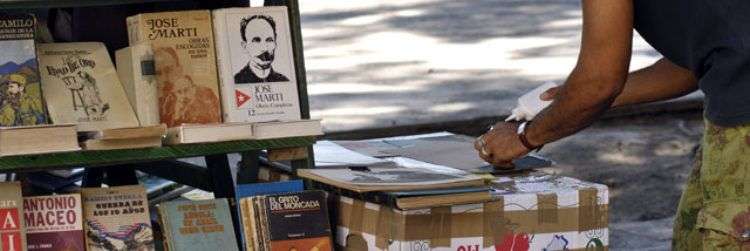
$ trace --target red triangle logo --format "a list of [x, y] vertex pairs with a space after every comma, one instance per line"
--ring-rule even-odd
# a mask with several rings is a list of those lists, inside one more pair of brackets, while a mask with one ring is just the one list
[[235, 91], [235, 95], [237, 107], [240, 107], [247, 102], [251, 100], [251, 96], [248, 95], [236, 89]]

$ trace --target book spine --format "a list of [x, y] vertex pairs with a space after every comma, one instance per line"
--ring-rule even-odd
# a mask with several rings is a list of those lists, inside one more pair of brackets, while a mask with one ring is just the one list
[[264, 196], [261, 201], [260, 206], [261, 204], [262, 220], [262, 230], [265, 250], [269, 250], [268, 251], [272, 250], [270, 231], [269, 214], [268, 216], [269, 209], [267, 208], [268, 198], [269, 197]]
[[164, 251], [170, 251], [171, 244], [174, 240], [171, 235], [171, 231], [169, 219], [167, 210], [163, 206], [159, 206], [157, 209], [158, 216], [161, 227], [162, 234], [163, 238], [163, 242], [162, 240]]
[[[39, 90], [40, 100], [42, 105], [41, 109], [43, 110], [44, 117], [43, 121], [38, 124], [51, 124], [50, 120], [46, 100], [42, 97], [44, 97], [44, 91], [41, 87], [41, 83], [39, 83]], [[36, 43], [37, 36], [35, 31], [33, 35], [34, 44], [32, 45], [33, 49], [34, 58], [36, 59], [36, 68], [33, 73], [36, 74], [36, 78], [41, 82], [41, 75], [39, 65], [39, 58], [37, 52], [37, 41]], [[34, 30], [36, 31], [38, 27], [38, 21], [35, 16], [31, 15], [34, 20]]]
[[253, 209], [252, 202], [250, 198], [240, 199], [240, 206], [241, 222], [243, 234], [243, 238], [245, 249], [247, 251], [252, 251], [256, 250], [254, 246], [255, 241], [253, 228], [254, 220], [253, 222], [254, 214]]
[[254, 199], [255, 212], [256, 214], [255, 232], [257, 235], [256, 241], [257, 239], [258, 246], [257, 250], [262, 251], [267, 251], [267, 243], [265, 234], [264, 230], [265, 226], [264, 221], [264, 209], [263, 205], [265, 200], [265, 196], [259, 196]]
[[231, 107], [231, 103], [228, 98], [226, 88], [228, 88], [225, 78], [228, 71], [224, 63], [227, 61], [222, 59], [227, 56], [226, 48], [224, 43], [228, 38], [225, 37], [225, 14], [219, 11], [212, 11], [212, 19], [214, 38], [214, 45], [216, 53], [216, 60], [219, 88], [219, 92], [222, 97], [221, 103], [222, 109], [222, 117], [224, 122], [233, 122], [228, 115]]
[[128, 41], [130, 45], [134, 45], [136, 43], [141, 40], [139, 30], [140, 32], [140, 20], [142, 16], [140, 15], [134, 15], [136, 16], [131, 16], [126, 19], [127, 26], [128, 40]]

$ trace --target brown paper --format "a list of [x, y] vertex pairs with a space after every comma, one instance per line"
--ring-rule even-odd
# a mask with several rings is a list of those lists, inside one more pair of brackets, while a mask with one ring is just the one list
[[[531, 233], [549, 233], [578, 231], [582, 225], [578, 217], [583, 214], [576, 208], [560, 208], [556, 210], [557, 220], [555, 224], [539, 222], [540, 216], [539, 210], [521, 211], [502, 211], [483, 213], [479, 212], [479, 208], [494, 207], [486, 204], [496, 204], [499, 209], [505, 204], [501, 201], [498, 201], [476, 206], [478, 210], [452, 214], [448, 206], [441, 210], [434, 210], [429, 214], [411, 214], [407, 215], [399, 211], [394, 211], [388, 207], [381, 206], [381, 210], [391, 210], [392, 214], [390, 241], [433, 240], [437, 237], [447, 235], [451, 238], [483, 237], [488, 235], [486, 228], [477, 226], [493, 226], [485, 223], [490, 219], [497, 219], [494, 233], [488, 233], [496, 238], [501, 238], [503, 234], [509, 231]], [[358, 200], [353, 204], [340, 202], [339, 225], [348, 228], [353, 234], [360, 232], [376, 235], [383, 233], [383, 227], [379, 224], [381, 215], [380, 211], [366, 208], [363, 202]], [[599, 216], [589, 224], [589, 229], [607, 228], [608, 205], [604, 204], [589, 209]], [[441, 230], [439, 226], [445, 226], [444, 219], [449, 219], [450, 226]], [[498, 217], [492, 217], [493, 212]]]
[[597, 196], [598, 192], [596, 189], [583, 189], [579, 191], [579, 231], [586, 231], [596, 229], [601, 225], [606, 225], [606, 221], [602, 224], [602, 213], [599, 209]]
[[393, 239], [395, 233], [394, 229], [396, 226], [396, 222], [394, 218], [394, 213], [392, 209], [387, 207], [381, 207], [379, 211], [377, 226], [376, 231], [376, 247], [383, 249], [387, 249], [390, 241]]
[[558, 201], [557, 194], [551, 193], [553, 194], [538, 194], [537, 197], [538, 205], [537, 203], [538, 211], [538, 223], [542, 225], [545, 224], [558, 224]]
[[353, 200], [353, 204], [350, 213], [349, 224], [350, 222], [349, 228], [350, 232], [354, 232], [357, 233], [363, 231], [363, 225], [365, 209], [365, 202], [358, 200]]
[[505, 223], [503, 214], [504, 212], [504, 202], [501, 197], [501, 200], [485, 203], [483, 205], [483, 247], [486, 248], [493, 246], [497, 243], [501, 242], [501, 238], [507, 230]]
[[432, 231], [433, 234], [430, 240], [431, 247], [450, 247], [451, 243], [451, 228], [452, 218], [451, 207], [447, 206], [445, 207], [437, 207], [431, 209], [430, 220], [430, 224], [428, 225]]

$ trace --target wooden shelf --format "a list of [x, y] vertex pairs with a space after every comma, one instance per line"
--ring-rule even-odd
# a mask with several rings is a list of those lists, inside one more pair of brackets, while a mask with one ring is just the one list
[[180, 0], [0, 0], [0, 9], [20, 9], [43, 8], [56, 8], [77, 7], [100, 6], [134, 4], [152, 3], [182, 1]]
[[81, 151], [36, 155], [10, 156], [0, 157], [0, 172], [11, 172], [45, 170], [84, 166], [90, 167], [114, 165], [126, 163], [139, 163], [181, 158], [260, 150], [311, 146], [315, 141], [315, 137], [295, 137], [293, 138], [286, 138], [262, 140], [237, 141], [201, 144], [191, 144], [168, 146], [156, 148], [117, 150], [91, 151]]

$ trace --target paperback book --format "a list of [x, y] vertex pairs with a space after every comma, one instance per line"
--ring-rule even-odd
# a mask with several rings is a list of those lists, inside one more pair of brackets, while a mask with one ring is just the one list
[[333, 250], [330, 225], [327, 207], [326, 194], [322, 191], [313, 190], [300, 192], [253, 197], [241, 199], [240, 205], [242, 217], [242, 223], [245, 233], [246, 250], [267, 250], [271, 251], [302, 250], [311, 250], [328, 251]]
[[93, 251], [135, 250], [140, 251], [147, 251], [154, 250], [154, 241], [150, 218], [147, 196], [145, 188], [138, 185], [106, 188], [85, 188], [81, 190], [83, 203], [86, 250]]
[[34, 16], [29, 14], [19, 14], [11, 15], [0, 13], [0, 126], [6, 127], [13, 126], [29, 126], [43, 124], [47, 124], [48, 120], [41, 89], [38, 64], [35, 46], [35, 34], [36, 20]]
[[82, 211], [81, 198], [79, 194], [70, 194], [68, 195], [38, 196], [24, 198], [24, 218], [27, 230], [28, 250], [50, 251], [59, 250], [73, 251], [78, 250], [83, 251], [85, 248], [83, 230], [83, 216]]
[[57, 43], [39, 44], [38, 49], [41, 68], [42, 86], [52, 120], [56, 124], [77, 124], [79, 131], [96, 131], [117, 128], [138, 127], [139, 123], [120, 82], [108, 52], [104, 44], [97, 42], [78, 42], [74, 43]]
[[26, 229], [23, 221], [21, 217], [23, 217], [23, 202], [20, 182], [6, 182], [4, 183], [0, 183], [0, 221], [3, 221], [0, 225], [0, 250], [5, 251], [27, 250], [26, 246], [27, 242], [26, 235]]
[[127, 18], [129, 41], [131, 46], [144, 42], [150, 43], [152, 47], [155, 66], [158, 102], [158, 110], [160, 121], [170, 127], [175, 127], [184, 124], [204, 124], [221, 122], [221, 108], [217, 75], [213, 33], [210, 12], [206, 10], [148, 13], [139, 14]]
[[301, 119], [296, 76], [287, 8], [283, 7], [234, 8], [214, 10], [213, 15], [220, 83], [223, 99], [224, 121], [231, 122], [295, 121]]
[[227, 200], [228, 199], [212, 199], [214, 200], [191, 201], [176, 201], [166, 202], [159, 205], [158, 210], [164, 237], [164, 244], [165, 250], [169, 250], [188, 251], [223, 250], [229, 251], [234, 250], [238, 250], [237, 242]]

